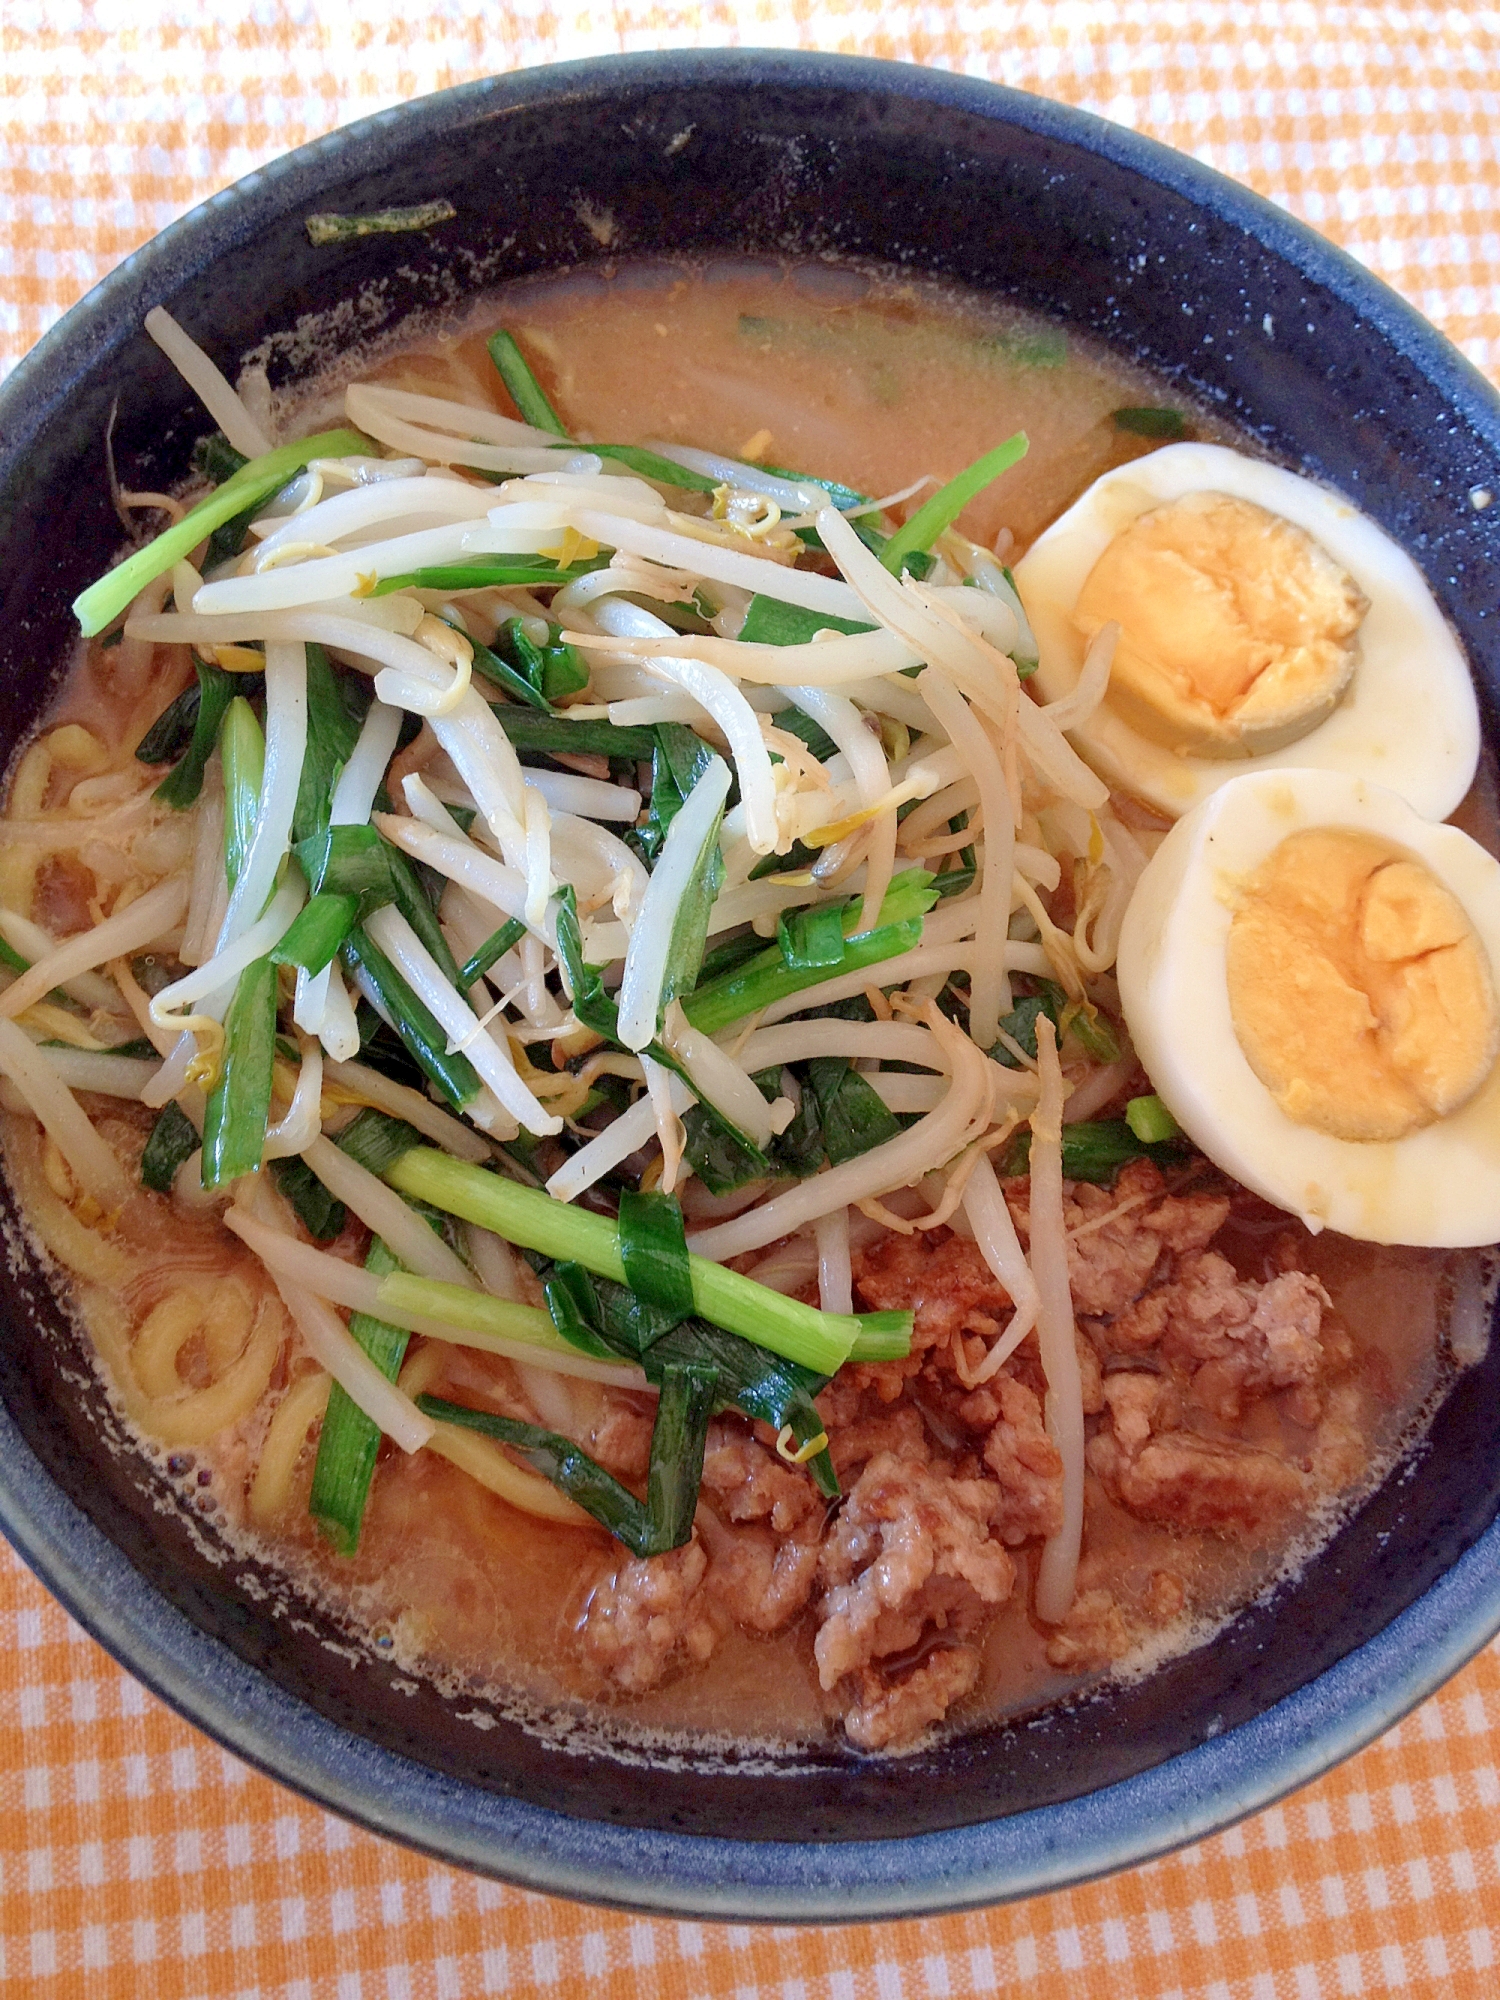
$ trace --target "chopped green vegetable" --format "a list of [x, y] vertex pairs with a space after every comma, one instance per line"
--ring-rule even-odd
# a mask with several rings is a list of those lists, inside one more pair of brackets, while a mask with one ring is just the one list
[[[356, 1553], [381, 1438], [380, 1429], [338, 1384], [331, 1387], [320, 1436], [308, 1508], [320, 1531], [340, 1555]], [[355, 1341], [389, 1380], [396, 1380], [411, 1334], [365, 1314], [354, 1313], [348, 1327]], [[372, 1238], [365, 1260], [365, 1269], [382, 1277], [401, 1268], [382, 1239]]]
[[[878, 926], [866, 932], [845, 935], [842, 952], [835, 962], [798, 968], [788, 964], [779, 945], [684, 996], [682, 1004], [689, 1021], [704, 1033], [715, 1034], [732, 1022], [788, 996], [845, 973], [876, 964], [911, 949], [920, 942], [922, 916], [938, 900], [931, 875], [914, 868], [895, 877], [883, 902]], [[850, 931], [858, 919], [860, 906], [857, 900], [845, 904], [842, 922]]]
[[241, 871], [257, 824], [264, 768], [265, 739], [259, 722], [244, 696], [232, 696], [225, 710], [219, 737], [225, 797], [224, 851], [228, 882], [232, 891]]
[[199, 1146], [200, 1138], [197, 1128], [173, 1099], [157, 1115], [143, 1152], [140, 1167], [140, 1178], [143, 1185], [156, 1192], [165, 1194], [170, 1192], [178, 1170]]
[[1025, 433], [1019, 432], [989, 451], [931, 496], [888, 542], [879, 557], [882, 566], [899, 577], [906, 557], [915, 551], [928, 551], [939, 536], [955, 522], [962, 511], [976, 496], [1024, 457], [1029, 447]]
[[837, 1166], [899, 1135], [901, 1126], [868, 1081], [855, 1070], [848, 1058], [820, 1056], [807, 1062], [808, 1084], [818, 1104], [824, 1148], [831, 1166]]
[[1182, 1139], [1182, 1131], [1172, 1114], [1159, 1096], [1152, 1094], [1134, 1098], [1128, 1101], [1125, 1113], [1125, 1121], [1136, 1138], [1146, 1144], [1159, 1143]]
[[1113, 412], [1112, 419], [1115, 428], [1119, 431], [1156, 439], [1181, 439], [1186, 433], [1186, 423], [1182, 412], [1174, 408], [1161, 406], [1121, 407]]
[[522, 420], [535, 429], [547, 431], [566, 440], [570, 434], [543, 390], [513, 335], [502, 328], [492, 335], [486, 343], [489, 354]]
[[372, 1174], [381, 1174], [413, 1146], [423, 1143], [420, 1134], [408, 1123], [369, 1106], [362, 1108], [339, 1135], [335, 1143], [349, 1157]]
[[369, 595], [379, 597], [403, 589], [427, 589], [451, 592], [493, 587], [549, 587], [568, 583], [609, 565], [613, 551], [601, 551], [598, 555], [562, 565], [550, 557], [537, 554], [492, 554], [459, 558], [447, 563], [422, 567], [408, 573], [380, 578]]
[[646, 726], [619, 726], [601, 718], [571, 720], [566, 714], [550, 715], [510, 704], [492, 704], [492, 710], [519, 755], [592, 754], [633, 761], [652, 759], [658, 747], [658, 729]]
[[366, 452], [369, 442], [356, 431], [340, 429], [296, 441], [246, 463], [210, 495], [153, 541], [101, 577], [74, 601], [73, 608], [85, 637], [102, 631], [152, 581], [188, 555], [204, 538], [233, 517], [268, 500], [313, 458], [347, 456]]
[[844, 930], [847, 908], [839, 903], [781, 912], [778, 920], [777, 939], [783, 962], [790, 971], [821, 971], [842, 966], [845, 946]]
[[525, 936], [527, 927], [521, 919], [509, 919], [496, 930], [472, 955], [459, 970], [457, 983], [461, 990], [465, 990], [486, 973]]
[[480, 1077], [463, 1052], [448, 1053], [446, 1034], [428, 1008], [361, 926], [356, 924], [341, 949], [346, 963], [362, 972], [380, 1007], [400, 1040], [426, 1077], [436, 1083], [454, 1109], [462, 1110], [480, 1095]]
[[[157, 785], [154, 796], [175, 810], [183, 810], [195, 803], [200, 795], [205, 768], [218, 739], [226, 711], [236, 695], [236, 681], [244, 678], [226, 673], [217, 666], [195, 655], [196, 685], [179, 697], [185, 715], [190, 702], [193, 720], [187, 746], [173, 770]], [[175, 703], [158, 720], [136, 754], [144, 762], [162, 761], [144, 754], [158, 730], [164, 730]]]
[[148, 766], [175, 763], [191, 742], [201, 702], [201, 688], [196, 679], [165, 708], [141, 740], [134, 753], [137, 760]]
[[[1062, 1133], [1063, 1175], [1069, 1180], [1111, 1185], [1121, 1167], [1136, 1159], [1147, 1157], [1169, 1162], [1182, 1159], [1182, 1148], [1173, 1142], [1163, 1147], [1143, 1142], [1123, 1119], [1065, 1124]], [[1028, 1169], [1031, 1135], [1029, 1130], [1019, 1133], [1005, 1156], [1000, 1170], [1007, 1175], [1024, 1174]]]
[[[625, 1283], [616, 1222], [611, 1219], [554, 1199], [540, 1190], [523, 1187], [425, 1146], [406, 1153], [384, 1176], [401, 1192], [424, 1200], [552, 1259], [575, 1261], [618, 1284]], [[824, 1314], [699, 1257], [689, 1256], [696, 1310], [706, 1319], [788, 1358], [830, 1374], [849, 1356], [862, 1323], [857, 1317]], [[896, 1321], [909, 1332], [909, 1314]]]
[[574, 647], [562, 639], [562, 627], [551, 623], [546, 645], [538, 645], [526, 633], [523, 620], [516, 616], [503, 624], [497, 637], [498, 651], [475, 646], [475, 665], [532, 705], [548, 710], [558, 701], [587, 687], [589, 671]]
[[679, 1321], [695, 1311], [691, 1274], [681, 1205], [674, 1196], [659, 1192], [637, 1192], [626, 1189], [621, 1192], [618, 1217], [620, 1254], [627, 1286], [638, 1298]]
[[297, 916], [270, 953], [272, 964], [297, 967], [312, 976], [321, 972], [335, 957], [352, 928], [360, 909], [359, 899], [353, 895], [324, 892], [314, 895]]
[[[0, 965], [18, 974], [30, 969], [31, 961], [25, 958], [10, 945], [4, 938], [0, 936]], [[156, 1053], [153, 1047], [150, 1053]]]
[[220, 1187], [260, 1167], [271, 1105], [276, 1036], [277, 970], [268, 957], [256, 960], [242, 972], [223, 1024], [225, 1037], [220, 1078], [208, 1096], [203, 1136], [202, 1182], [206, 1189]]
[[687, 798], [717, 754], [689, 726], [678, 723], [660, 723], [653, 728], [651, 789], [646, 819], [628, 834], [628, 840], [648, 863], [654, 864], [664, 843], [668, 829]]
[[296, 1157], [274, 1159], [270, 1164], [279, 1191], [315, 1241], [328, 1242], [340, 1236], [347, 1219], [345, 1204], [330, 1193], [303, 1159]]
[[808, 643], [823, 629], [848, 634], [873, 631], [875, 627], [869, 623], [844, 619], [787, 604], [772, 597], [757, 593], [752, 599], [738, 637], [743, 642], [784, 646]]
[[[1061, 988], [1050, 982], [1042, 982], [1036, 993], [1019, 997], [1011, 1011], [998, 1024], [1034, 1061], [1037, 1057], [1037, 1021], [1043, 1013], [1057, 1026], [1060, 1019], [1064, 996]], [[1022, 1065], [1001, 1040], [989, 1052], [990, 1059], [1008, 1068], [1019, 1069]]]
[[361, 215], [321, 212], [305, 216], [304, 223], [309, 242], [315, 247], [359, 239], [372, 235], [421, 231], [454, 218], [458, 211], [446, 198], [437, 198], [420, 204], [384, 209]]
[[306, 650], [307, 737], [292, 828], [292, 842], [300, 842], [327, 827], [334, 786], [358, 739], [367, 701], [357, 709], [346, 689], [352, 693], [355, 683], [336, 675], [322, 646], [308, 643]]
[[384, 838], [375, 828], [367, 824], [330, 826], [298, 843], [294, 851], [313, 892], [357, 897], [361, 924], [375, 910], [393, 902], [450, 982], [458, 984], [458, 969], [434, 910], [409, 857]]
[[629, 470], [648, 480], [686, 490], [710, 493], [716, 491], [723, 482], [709, 475], [699, 473], [641, 447], [627, 445], [588, 443], [578, 446], [583, 450], [622, 464]]

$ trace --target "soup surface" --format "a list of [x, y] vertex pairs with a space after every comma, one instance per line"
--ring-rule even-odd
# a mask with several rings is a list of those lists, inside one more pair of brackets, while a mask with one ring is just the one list
[[[729, 1406], [711, 1419], [691, 1538], [664, 1552], [636, 1556], [567, 1504], [527, 1512], [495, 1461], [539, 1469], [537, 1457], [381, 1446], [356, 1546], [337, 1553], [309, 1506], [330, 1382], [304, 1312], [223, 1214], [249, 1183], [206, 1190], [190, 1159], [110, 1213], [10, 1089], [4, 1153], [24, 1214], [62, 1268], [127, 1416], [219, 1533], [269, 1547], [298, 1586], [334, 1606], [378, 1656], [505, 1702], [608, 1706], [620, 1730], [786, 1743], [843, 1731], [859, 1749], [902, 1749], [933, 1724], [1032, 1708], [1103, 1672], [1134, 1672], [1194, 1643], [1315, 1546], [1412, 1438], [1466, 1353], [1462, 1331], [1488, 1272], [1482, 1251], [1358, 1243], [1305, 1224], [1228, 1179], [1171, 1124], [1126, 1130], [1123, 1107], [1159, 1103], [1132, 1055], [1111, 966], [1065, 955], [1087, 899], [1100, 854], [1036, 774], [1026, 781], [1016, 850], [1040, 855], [1009, 919], [1019, 965], [992, 1065], [1023, 1082], [958, 1158], [944, 1157], [806, 1223], [736, 1248], [735, 1220], [784, 1186], [776, 1172], [716, 1191], [691, 1142], [678, 1189], [691, 1240], [780, 1293], [839, 1310], [914, 1315], [908, 1357], [848, 1361], [816, 1399], [842, 1502], [832, 1505], [789, 1434]], [[485, 302], [470, 327], [373, 358], [364, 380], [511, 416], [485, 337], [508, 328], [572, 438], [705, 451], [754, 467], [789, 467], [889, 501], [893, 521], [1016, 430], [1030, 440], [1025, 459], [977, 493], [938, 558], [960, 582], [967, 548], [1013, 561], [1096, 480], [1180, 437], [1233, 446], [1230, 434], [1138, 373], [1043, 322], [852, 270], [625, 267], [520, 287]], [[194, 676], [189, 644], [150, 636], [167, 587], [131, 614], [147, 635], [86, 646], [11, 781], [0, 930], [25, 955], [118, 914], [164, 878], [191, 876], [230, 752], [214, 753], [204, 796], [187, 812], [152, 804], [141, 739]], [[1021, 1248], [1035, 1245], [1024, 1142], [1048, 1145], [1035, 1091], [1059, 1036], [1065, 1111], [1061, 1208], [1084, 1478], [1077, 1586], [1049, 1605], [1045, 1568], [1069, 1508], [1058, 1387], [1035, 1330], [1002, 1352], [1020, 1296], [1000, 1278], [967, 1177], [989, 1174]], [[656, 1401], [649, 1391], [417, 1332], [399, 1386], [570, 1439], [637, 1496], [645, 1493]], [[125, 1062], [172, 1057], [148, 1000], [195, 963], [180, 909], [148, 949], [127, 944], [24, 1019], [36, 1041], [69, 1042], [85, 1057], [150, 1036]], [[513, 981], [552, 981], [516, 1051], [579, 1087], [562, 1133], [505, 1140], [502, 1172], [545, 1183], [642, 1096], [642, 1064], [598, 1067], [598, 1036], [561, 1034], [566, 988], [511, 945]], [[881, 1144], [936, 1111], [912, 1062], [849, 1038], [846, 1053], [769, 1056], [767, 1090], [791, 1107], [828, 1083], [805, 1063], [839, 1062], [883, 1114]], [[824, 1018], [939, 1035], [975, 1001], [962, 963], [909, 972], [897, 1010], [877, 964]], [[957, 872], [983, 835], [982, 788], [936, 820], [914, 792], [895, 828], [895, 865]], [[509, 619], [549, 620], [540, 585], [461, 586], [417, 585], [429, 618], [455, 606], [472, 639], [498, 648]], [[158, 1110], [92, 1089], [87, 1062], [66, 1073], [98, 1132], [137, 1183]], [[563, 626], [599, 639], [591, 683], [556, 699], [566, 712], [645, 700], [630, 664], [581, 596]], [[544, 1295], [532, 1268], [472, 1219], [446, 1235], [487, 1291], [536, 1307]], [[428, 725], [389, 766], [389, 804], [414, 827], [397, 782], [416, 774], [449, 806], [480, 794]], [[651, 598], [638, 567], [619, 587], [695, 639], [730, 630], [746, 593]], [[653, 1130], [578, 1197], [612, 1214], [621, 1190], [660, 1185], [665, 1163]], [[1169, 823], [1118, 785], [1101, 815], [1140, 868]], [[325, 1067], [319, 1128], [326, 1142], [383, 1097]], [[893, 710], [865, 709], [894, 775], [920, 736], [897, 694]], [[593, 751], [530, 760], [560, 777], [622, 785], [622, 762]], [[363, 1267], [372, 1236], [353, 1195], [321, 1254]], [[486, 932], [448, 891], [439, 909], [456, 961]], [[812, 828], [776, 865], [788, 878], [834, 850]], [[747, 901], [738, 936], [773, 945], [777, 910]], [[275, 1109], [290, 1117], [297, 1044], [283, 1042]], [[375, 669], [311, 626], [347, 679]], [[599, 539], [573, 528], [557, 561], [591, 561]], [[776, 730], [767, 737], [784, 773], [806, 739]], [[1464, 823], [1493, 846], [1494, 811], [1475, 799]], [[394, 1047], [384, 1067], [409, 1090], [424, 1080]], [[175, 577], [177, 615], [213, 568]], [[845, 883], [868, 883], [872, 849], [854, 848]], [[265, 410], [286, 437], [306, 428], [294, 409]], [[335, 552], [322, 544], [290, 553], [285, 573]], [[1072, 1173], [1091, 1143], [1124, 1149]], [[249, 626], [228, 633], [229, 651], [261, 643]]]

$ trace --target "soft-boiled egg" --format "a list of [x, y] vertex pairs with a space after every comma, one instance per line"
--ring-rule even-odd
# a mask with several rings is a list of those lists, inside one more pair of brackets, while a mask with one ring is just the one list
[[1069, 732], [1076, 747], [1109, 782], [1177, 818], [1240, 772], [1273, 768], [1313, 768], [1362, 775], [1399, 794], [1427, 820], [1451, 814], [1472, 781], [1480, 748], [1477, 706], [1465, 659], [1415, 565], [1384, 532], [1341, 497], [1291, 472], [1217, 445], [1186, 443], [1164, 448], [1101, 477], [1031, 548], [1014, 571], [1041, 658], [1033, 687], [1045, 702], [1065, 697], [1077, 684], [1088, 642], [1110, 621], [1120, 627], [1107, 695], [1089, 719]]
[[1427, 821], [1393, 792], [1344, 773], [1281, 769], [1233, 777], [1171, 829], [1137, 883], [1119, 941], [1118, 976], [1126, 1023], [1154, 1087], [1195, 1145], [1236, 1180], [1307, 1222], [1365, 1240], [1451, 1247], [1489, 1244], [1500, 1238], [1500, 863], [1460, 829]]

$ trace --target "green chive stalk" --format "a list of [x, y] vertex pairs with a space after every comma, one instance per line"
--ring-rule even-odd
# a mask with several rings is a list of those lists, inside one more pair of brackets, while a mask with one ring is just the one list
[[296, 441], [248, 462], [165, 532], [95, 582], [74, 601], [73, 609], [85, 637], [99, 633], [152, 581], [188, 555], [215, 530], [237, 515], [268, 500], [314, 458], [351, 456], [369, 451], [368, 441], [359, 433], [343, 428]]
[[1019, 432], [989, 451], [932, 495], [884, 546], [878, 560], [892, 575], [901, 576], [904, 558], [930, 549], [939, 536], [956, 521], [960, 513], [979, 493], [1024, 457], [1030, 445], [1025, 433]]
[[[373, 1422], [336, 1382], [331, 1388], [320, 1437], [308, 1508], [320, 1531], [340, 1555], [353, 1555], [358, 1547], [381, 1434]], [[408, 1331], [356, 1312], [349, 1321], [349, 1333], [388, 1379], [396, 1380], [410, 1339]], [[365, 1260], [365, 1270], [381, 1275], [397, 1272], [401, 1267], [382, 1239], [372, 1238]]]
[[[413, 1148], [387, 1170], [385, 1178], [397, 1191], [492, 1230], [510, 1241], [558, 1261], [578, 1263], [596, 1275], [624, 1284], [625, 1274], [616, 1222], [426, 1147]], [[698, 1256], [689, 1256], [694, 1306], [705, 1319], [823, 1375], [832, 1375], [852, 1356], [861, 1333], [900, 1338], [905, 1353], [911, 1329], [911, 1314], [837, 1315], [823, 1313]]]

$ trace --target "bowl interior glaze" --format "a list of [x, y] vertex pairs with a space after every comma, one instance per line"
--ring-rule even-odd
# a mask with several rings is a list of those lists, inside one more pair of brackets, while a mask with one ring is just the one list
[[[698, 252], [876, 261], [981, 289], [1103, 338], [1248, 430], [1277, 458], [1341, 489], [1412, 552], [1470, 654], [1494, 739], [1499, 512], [1470, 505], [1496, 466], [1500, 413], [1494, 393], [1432, 330], [1358, 267], [1254, 197], [1152, 143], [1051, 104], [945, 75], [844, 59], [715, 53], [588, 63], [477, 84], [388, 113], [304, 149], [217, 197], [132, 258], [49, 335], [0, 395], [0, 757], [33, 725], [72, 637], [68, 605], [119, 543], [106, 482], [103, 436], [118, 400], [114, 445], [126, 484], [162, 488], [182, 475], [205, 418], [139, 326], [146, 309], [164, 302], [229, 372], [270, 333], [273, 382], [296, 375], [298, 322], [339, 309], [352, 340], [505, 280], [605, 259]], [[228, 1555], [122, 1440], [41, 1271], [18, 1251], [0, 1278], [0, 1512], [7, 1533], [85, 1625], [194, 1721], [295, 1787], [434, 1853], [541, 1887], [662, 1909], [778, 1917], [907, 1914], [1083, 1877], [1234, 1817], [1342, 1754], [1428, 1690], [1500, 1621], [1500, 1589], [1433, 1590], [1496, 1521], [1500, 1471], [1492, 1443], [1500, 1348], [1461, 1378], [1421, 1447], [1292, 1585], [1145, 1682], [883, 1764], [829, 1746], [768, 1772], [685, 1759], [670, 1768], [576, 1747], [566, 1754], [506, 1719], [480, 1732], [432, 1689], [409, 1694], [314, 1619], [270, 1615], [256, 1565]], [[312, 248], [302, 221], [313, 210], [366, 211], [448, 198], [456, 216], [430, 231]]]

